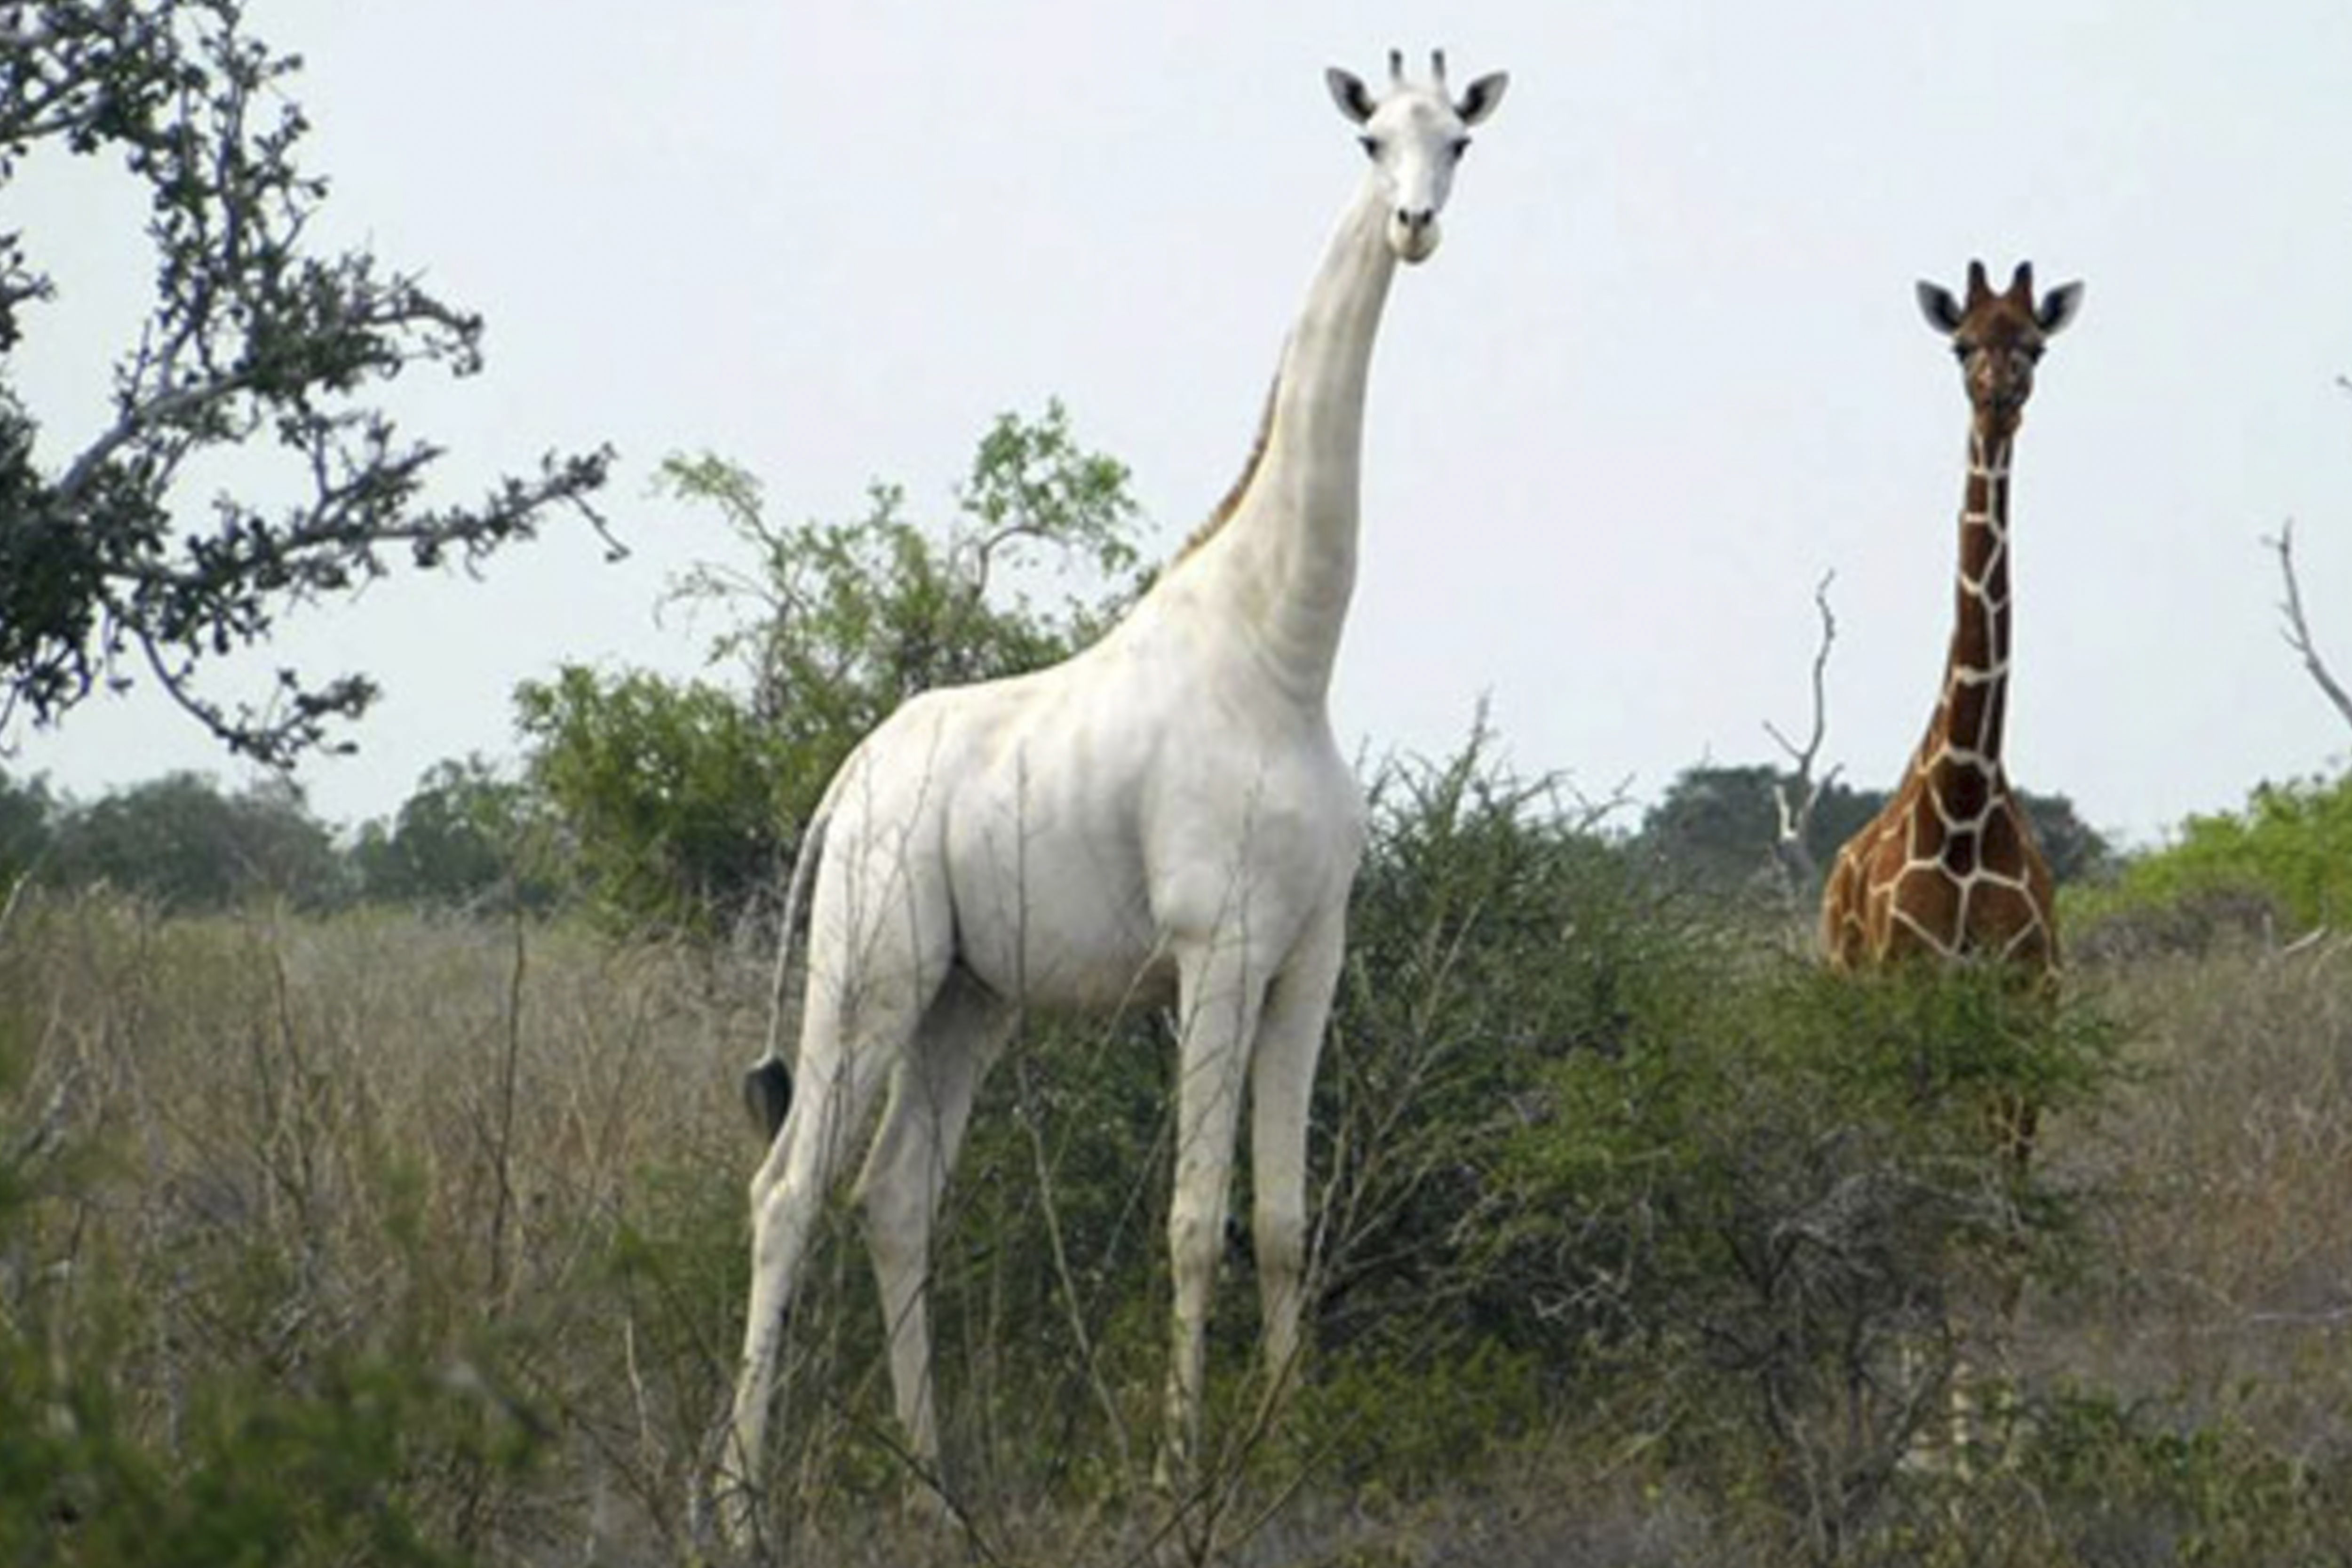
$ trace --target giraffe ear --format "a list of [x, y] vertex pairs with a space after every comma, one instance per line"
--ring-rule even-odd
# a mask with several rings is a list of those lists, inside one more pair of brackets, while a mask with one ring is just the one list
[[1941, 286], [1922, 279], [1916, 286], [1916, 297], [1922, 313], [1931, 327], [1941, 334], [1948, 336], [1958, 331], [1961, 319], [1960, 307], [1951, 293]]
[[1489, 116], [1501, 100], [1509, 80], [1508, 73], [1498, 71], [1483, 76], [1468, 85], [1455, 106], [1456, 113], [1465, 125], [1476, 125]]
[[2036, 321], [2046, 337], [2055, 334], [2068, 325], [2078, 311], [2084, 290], [2084, 284], [2078, 280], [2055, 288], [2044, 296], [2036, 311]]
[[1368, 121], [1374, 111], [1375, 104], [1360, 79], [1343, 69], [1335, 67], [1326, 69], [1326, 82], [1335, 102], [1344, 115], [1360, 124]]

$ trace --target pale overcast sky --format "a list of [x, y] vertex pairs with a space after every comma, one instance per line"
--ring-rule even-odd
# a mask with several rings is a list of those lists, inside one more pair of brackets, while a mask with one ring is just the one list
[[[1457, 79], [1507, 68], [1513, 86], [1456, 183], [1442, 251], [1392, 291], [1370, 395], [1363, 568], [1334, 699], [1344, 745], [1449, 752], [1484, 694], [1515, 765], [1649, 799], [1686, 763], [1768, 760], [1764, 721], [1802, 725], [1816, 579], [1836, 571], [1829, 760], [1860, 785], [1892, 784], [1930, 710], [1946, 639], [1967, 411], [1950, 355], [1914, 310], [1914, 279], [1958, 283], [1970, 257], [2089, 285], [2081, 316], [2046, 359], [2018, 454], [2011, 775], [2138, 839], [2271, 779], [2336, 766], [2352, 740], [2279, 640], [2274, 563], [2259, 541], [2295, 518], [2306, 598], [2323, 646], [2352, 678], [2352, 6], [2336, 0], [1985, 0], [1966, 7], [1678, 0], [974, 5], [249, 0], [251, 28], [309, 63], [292, 89], [316, 122], [308, 164], [335, 181], [323, 235], [364, 243], [488, 319], [488, 373], [465, 384], [407, 377], [395, 390], [414, 431], [447, 446], [446, 500], [554, 448], [614, 441], [624, 459], [605, 506], [635, 555], [613, 567], [583, 529], [498, 558], [483, 581], [400, 582], [299, 620], [278, 655], [373, 672], [386, 689], [352, 759], [315, 762], [301, 775], [330, 821], [389, 813], [438, 758], [513, 754], [510, 689], [567, 660], [692, 671], [701, 637], [653, 613], [666, 579], [726, 542], [715, 520], [649, 498], [646, 480], [665, 452], [710, 447], [752, 467], [786, 518], [852, 515], [869, 477], [902, 479], [920, 514], [940, 519], [990, 417], [1066, 399], [1082, 440], [1127, 459], [1161, 551], [1183, 538], [1238, 469], [1276, 352], [1361, 160], [1319, 80], [1330, 62], [1374, 76], [1389, 46], [1448, 47]], [[99, 166], [47, 160], [0, 197], [67, 297], [36, 314], [10, 371], [57, 437], [85, 439], [146, 275], [130, 188]], [[152, 697], [90, 703], [5, 762], [81, 796], [180, 766], [237, 773]]]

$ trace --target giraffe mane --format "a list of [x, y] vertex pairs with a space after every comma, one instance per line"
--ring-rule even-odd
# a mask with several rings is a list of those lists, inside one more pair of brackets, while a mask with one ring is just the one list
[[1231, 520], [1253, 484], [1268, 446], [1279, 382], [1278, 374], [1267, 390], [1253, 442], [1241, 471], [1205, 521], [1190, 535], [1172, 558], [1171, 565], [1181, 563], [1203, 547]]

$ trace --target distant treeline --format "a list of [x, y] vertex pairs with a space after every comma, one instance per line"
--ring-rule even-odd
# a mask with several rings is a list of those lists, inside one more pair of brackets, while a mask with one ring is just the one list
[[[211, 911], [266, 897], [313, 910], [374, 903], [583, 909], [623, 922], [635, 917], [725, 930], [766, 897], [799, 825], [760, 806], [766, 791], [759, 770], [745, 759], [740, 798], [722, 812], [682, 791], [667, 813], [619, 789], [568, 793], [548, 786], [551, 758], [541, 752], [513, 778], [478, 758], [436, 763], [396, 812], [342, 836], [313, 815], [298, 789], [270, 781], [233, 791], [197, 773], [175, 773], [85, 802], [56, 795], [42, 780], [0, 775], [0, 877], [62, 889], [113, 888], [176, 912]], [[1656, 804], [1640, 814], [1564, 807], [1590, 837], [1676, 889], [1737, 900], [1786, 897], [1773, 848], [1780, 774], [1766, 765], [1699, 765], [1682, 772]], [[2062, 882], [2079, 882], [2114, 869], [2111, 847], [2062, 795], [2028, 797], [2040, 835]], [[1884, 803], [1885, 795], [1831, 784], [1816, 805], [1811, 849], [1821, 864]]]

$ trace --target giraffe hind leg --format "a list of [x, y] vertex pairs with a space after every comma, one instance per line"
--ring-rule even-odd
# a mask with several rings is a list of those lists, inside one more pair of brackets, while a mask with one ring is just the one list
[[967, 974], [955, 971], [926, 1014], [905, 1057], [894, 1069], [880, 1122], [856, 1189], [866, 1223], [866, 1239], [884, 1314], [896, 1410], [914, 1459], [942, 1497], [929, 1315], [929, 1292], [933, 1232], [941, 1196], [961, 1149], [976, 1091], [1003, 1047], [1016, 1016], [1014, 1007], [988, 993]]
[[826, 1200], [868, 1125], [869, 1114], [885, 1079], [900, 1068], [925, 1014], [946, 981], [951, 954], [944, 889], [902, 860], [884, 862], [884, 874], [847, 889], [842, 901], [850, 918], [835, 928], [846, 933], [813, 952], [813, 980], [802, 1026], [797, 1092], [751, 1184], [752, 1268], [742, 1356], [718, 1476], [722, 1526], [738, 1544], [751, 1540], [757, 1524], [757, 1476], [777, 1391], [789, 1309], [799, 1274]]

